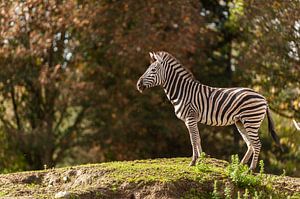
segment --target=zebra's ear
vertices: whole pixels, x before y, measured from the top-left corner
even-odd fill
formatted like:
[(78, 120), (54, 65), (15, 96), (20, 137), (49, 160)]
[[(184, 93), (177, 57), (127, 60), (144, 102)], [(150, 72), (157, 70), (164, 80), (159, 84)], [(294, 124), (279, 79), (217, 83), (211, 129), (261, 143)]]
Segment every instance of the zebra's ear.
[(154, 53), (150, 52), (149, 51), (150, 59), (151, 64), (152, 63), (156, 61), (155, 56), (154, 58)]
[(161, 56), (156, 53), (153, 53), (155, 60), (159, 61), (161, 63), (163, 60)]

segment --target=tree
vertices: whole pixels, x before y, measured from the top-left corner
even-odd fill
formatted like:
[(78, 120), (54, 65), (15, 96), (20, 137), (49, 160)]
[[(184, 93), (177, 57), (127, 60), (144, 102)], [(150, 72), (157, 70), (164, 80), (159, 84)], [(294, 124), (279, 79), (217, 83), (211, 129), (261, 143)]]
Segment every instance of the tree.
[[(234, 47), (236, 54), (234, 58), (239, 67), (237, 73), (240, 81), (252, 87), (259, 92), (264, 94), (268, 100), (271, 110), (281, 116), (276, 122), (276, 127), (281, 137), (281, 142), (285, 147), (285, 152), (281, 153), (270, 145), (264, 137), (265, 146), (277, 156), (277, 161), (275, 158), (265, 154), (267, 164), (278, 161), (282, 162), (276, 166), (284, 169), (297, 170), (300, 161), (297, 146), (300, 140), (299, 134), (295, 133), (291, 119), (299, 120), (300, 106), (299, 108), (300, 94), (299, 84), (300, 74), (300, 60), (299, 56), (300, 50), (300, 23), (299, 19), (300, 11), (300, 1), (265, 1), (261, 2), (255, 1), (244, 1), (244, 12), (239, 16), (240, 30), (243, 36), (235, 40)], [(291, 159), (295, 163), (290, 163)]]
[[(0, 52), (1, 66), (0, 82), (1, 102), (1, 108), (0, 117), (2, 132), (10, 150), (14, 150), (16, 155), (21, 155), (26, 163), (25, 167), (29, 169), (40, 169), (47, 165), (51, 167), (61, 160), (66, 150), (78, 142), (79, 135), (82, 131), (82, 125), (85, 113), (89, 106), (83, 94), (87, 86), (81, 77), (81, 72), (74, 54), (77, 45), (76, 40), (72, 35), (74, 30), (79, 31), (87, 23), (76, 18), (79, 12), (77, 1), (68, 1), (68, 3), (53, 1), (31, 0), (33, 1), (7, 1), (1, 5), (1, 48)], [(64, 10), (70, 10), (67, 14)]]

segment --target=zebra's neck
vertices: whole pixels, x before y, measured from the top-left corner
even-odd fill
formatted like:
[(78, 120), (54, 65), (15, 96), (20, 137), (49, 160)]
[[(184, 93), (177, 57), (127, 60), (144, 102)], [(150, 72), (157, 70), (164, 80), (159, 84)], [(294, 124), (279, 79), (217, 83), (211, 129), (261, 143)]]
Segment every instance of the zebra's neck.
[(201, 84), (191, 76), (191, 73), (184, 68), (179, 65), (180, 66), (169, 68), (171, 69), (167, 70), (166, 80), (163, 86), (165, 92), (168, 98), (174, 106), (175, 105), (184, 98), (185, 89), (186, 90), (189, 86), (191, 84)]

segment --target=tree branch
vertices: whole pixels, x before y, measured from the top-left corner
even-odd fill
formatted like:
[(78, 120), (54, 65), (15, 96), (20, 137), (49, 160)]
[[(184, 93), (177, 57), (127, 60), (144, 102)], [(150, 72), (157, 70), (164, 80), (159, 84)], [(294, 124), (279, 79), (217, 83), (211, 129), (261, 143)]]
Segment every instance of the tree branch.
[(64, 106), (64, 108), (62, 110), (59, 118), (55, 125), (53, 132), (55, 133), (59, 130), (58, 129), (62, 122), (66, 113), (67, 106)]
[[(62, 136), (58, 138), (57, 143), (55, 148), (59, 149), (58, 150), (58, 151), (55, 158), (53, 158), (54, 163), (56, 164), (62, 157), (62, 155), (65, 151), (67, 149), (72, 145), (72, 141), (73, 140), (69, 139), (72, 134), (72, 132), (76, 131), (76, 129), (81, 122), (84, 117), (84, 114), (86, 110), (85, 106), (78, 114), (73, 124), (67, 128)], [(77, 135), (78, 137), (78, 132), (80, 131), (77, 131)]]
[(300, 123), (297, 123), (293, 118), (293, 122), (297, 130), (300, 131)]
[(15, 117), (16, 119), (17, 129), (20, 131), (22, 128), (20, 119), (18, 113), (18, 108), (17, 103), (15, 97), (15, 91), (14, 86), (11, 86), (11, 90), (10, 90), (12, 101), (13, 108)]

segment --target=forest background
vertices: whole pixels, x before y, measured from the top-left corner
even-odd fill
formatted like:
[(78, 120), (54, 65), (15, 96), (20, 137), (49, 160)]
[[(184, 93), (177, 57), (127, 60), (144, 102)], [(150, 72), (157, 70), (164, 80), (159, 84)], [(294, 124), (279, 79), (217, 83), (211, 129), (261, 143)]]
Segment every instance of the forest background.
[[(192, 71), (197, 79), (204, 84), (217, 87), (250, 87), (264, 95), (268, 100), (284, 152), (280, 151), (268, 134), (266, 121), (260, 131), (263, 146), (260, 157), (265, 163), (265, 170), (270, 173), (300, 176), (300, 134), (293, 125), (292, 120), (300, 121), (300, 1), (292, 0), (281, 1), (277, 0), (254, 1), (250, 0), (182, 0), (178, 1), (140, 0), (67, 0), (41, 0), (13, 1), (0, 2), (0, 169), (1, 173), (116, 160), (127, 160), (164, 157), (191, 156), (191, 148), (188, 133), (183, 123), (174, 116), (173, 108), (160, 88), (151, 89), (142, 95), (136, 90), (135, 85), (139, 77), (149, 65), (148, 52), (162, 50), (170, 52)], [(235, 127), (211, 127), (199, 125), (204, 151), (213, 157), (229, 160), (231, 154), (243, 155), (246, 151), (246, 146)]]

